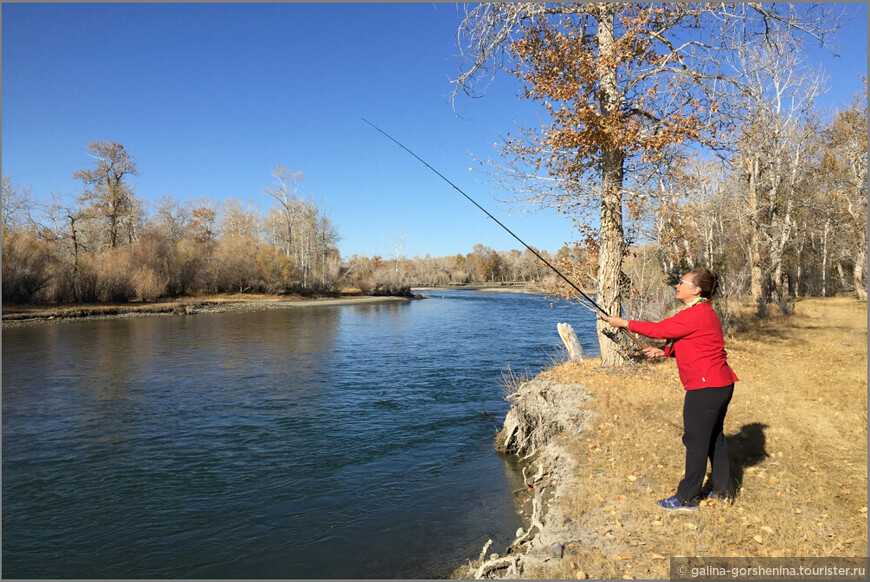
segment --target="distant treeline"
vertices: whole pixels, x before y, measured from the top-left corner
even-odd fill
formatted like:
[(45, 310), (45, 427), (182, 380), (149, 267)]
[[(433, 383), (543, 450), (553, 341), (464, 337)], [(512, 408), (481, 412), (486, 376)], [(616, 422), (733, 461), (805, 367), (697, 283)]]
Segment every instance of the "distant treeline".
[[(471, 253), (434, 257), (430, 256), (407, 258), (398, 253), (391, 258), (353, 256), (343, 265), (344, 277), (349, 283), (365, 292), (386, 288), (400, 288), (404, 286), (439, 286), (490, 283), (539, 283), (553, 276), (548, 268), (529, 250), (498, 251), (477, 243)], [(546, 251), (537, 251), (552, 263), (556, 259)], [(564, 247), (556, 256), (565, 256), (569, 247)]]
[(547, 270), (529, 251), (498, 252), (478, 244), (470, 254), (449, 257), (408, 259), (399, 252), (392, 258), (354, 256), (343, 262), (337, 248), (340, 234), (314, 203), (297, 196), (303, 174), (277, 167), (272, 188), (265, 190), (276, 202), (264, 214), (233, 199), (217, 204), (207, 200), (180, 201), (166, 195), (148, 212), (127, 181), (139, 171), (123, 144), (96, 141), (87, 147), (96, 161), (93, 168), (73, 174), (85, 187), (77, 200), (65, 201), (55, 197), (48, 203), (35, 203), (28, 189), (17, 188), (6, 175), (2, 181), (2, 300), (17, 303), (47, 302), (58, 303), (121, 302), (201, 294), (247, 292), (312, 295), (329, 295), (349, 286), (371, 294), (406, 293), (410, 285), (438, 285), (500, 281), (540, 281)]
[[(406, 293), (409, 287), (498, 282), (535, 282), (556, 289), (553, 274), (528, 250), (497, 251), (478, 243), (470, 253), (441, 257), (405, 257), (401, 242), (391, 257), (341, 257), (337, 247), (340, 234), (314, 203), (297, 195), (303, 175), (278, 166), (268, 193), (275, 202), (265, 213), (237, 201), (179, 200), (166, 196), (148, 210), (127, 181), (138, 169), (121, 143), (95, 142), (88, 145), (95, 167), (73, 173), (84, 187), (76, 200), (38, 203), (5, 175), (2, 180), (2, 298), (8, 302), (121, 302), (208, 293), (253, 292), (322, 295), (353, 287), (370, 294)], [(763, 312), (768, 304), (777, 304), (787, 313), (795, 297), (853, 292), (866, 299), (867, 264), (867, 122), (864, 101), (858, 99), (826, 125), (803, 126), (797, 147), (784, 138), (776, 151), (747, 155), (744, 166), (688, 159), (676, 178), (656, 192), (629, 203), (624, 227), (627, 239), (619, 282), (625, 312), (636, 317), (657, 317), (662, 309), (648, 311), (650, 304), (668, 305), (672, 292), (668, 286), (697, 264), (711, 267), (722, 276), (722, 297), (750, 300)], [(577, 283), (596, 289), (599, 258), (594, 234), (577, 221), (584, 243), (541, 254)], [(770, 138), (762, 144), (767, 148), (780, 143)]]
[(276, 201), (265, 216), (233, 199), (218, 205), (206, 200), (181, 201), (165, 196), (149, 215), (126, 179), (138, 170), (123, 145), (113, 142), (93, 142), (87, 147), (97, 161), (94, 168), (73, 174), (86, 186), (81, 196), (70, 204), (56, 198), (46, 204), (34, 204), (29, 191), (14, 187), (5, 175), (2, 184), (2, 293), (4, 302), (119, 302), (206, 293), (243, 292), (326, 294), (336, 291), (341, 271), (337, 230), (312, 202), (297, 198), (297, 186), (303, 175), (279, 167), (273, 174), (276, 181), (269, 193)]

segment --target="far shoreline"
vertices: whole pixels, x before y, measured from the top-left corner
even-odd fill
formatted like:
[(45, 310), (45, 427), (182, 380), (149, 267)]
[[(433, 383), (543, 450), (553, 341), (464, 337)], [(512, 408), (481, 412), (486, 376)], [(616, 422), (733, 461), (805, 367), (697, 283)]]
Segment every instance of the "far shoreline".
[(236, 294), (211, 296), (185, 297), (165, 301), (124, 303), (47, 305), (43, 304), (2, 304), (2, 328), (87, 319), (110, 319), (136, 317), (253, 311), (273, 309), (317, 307), (403, 302), (427, 297), (417, 294), (409, 296), (376, 296), (352, 294), (311, 298), (296, 296), (253, 294)]
[(79, 320), (108, 319), (170, 315), (190, 315), (202, 313), (219, 313), (284, 308), (298, 308), (316, 306), (333, 306), (401, 302), (428, 298), (427, 293), (462, 290), (491, 293), (549, 295), (546, 290), (534, 283), (486, 283), (480, 284), (434, 286), (411, 286), (411, 295), (363, 295), (356, 290), (346, 291), (336, 296), (308, 297), (297, 295), (288, 295), (245, 293), (189, 296), (150, 302), (134, 301), (123, 303), (47, 304), (0, 304), (3, 328), (19, 327), (40, 324)]
[(547, 291), (538, 285), (529, 283), (492, 283), (488, 284), (447, 285), (435, 286), (411, 286), (412, 292), (420, 292), (424, 293), (429, 292), (462, 290), (498, 293), (520, 293), (540, 295), (548, 295)]

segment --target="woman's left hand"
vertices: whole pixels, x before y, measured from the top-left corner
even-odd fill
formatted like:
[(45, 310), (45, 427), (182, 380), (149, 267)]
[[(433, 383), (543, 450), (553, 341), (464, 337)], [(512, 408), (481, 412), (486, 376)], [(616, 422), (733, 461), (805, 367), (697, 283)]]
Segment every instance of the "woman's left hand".
[(612, 326), (618, 328), (627, 328), (629, 321), (617, 316), (608, 315), (603, 317), (606, 322)]
[(662, 349), (654, 347), (648, 347), (643, 349), (643, 352), (647, 358), (656, 358), (665, 357), (665, 353)]

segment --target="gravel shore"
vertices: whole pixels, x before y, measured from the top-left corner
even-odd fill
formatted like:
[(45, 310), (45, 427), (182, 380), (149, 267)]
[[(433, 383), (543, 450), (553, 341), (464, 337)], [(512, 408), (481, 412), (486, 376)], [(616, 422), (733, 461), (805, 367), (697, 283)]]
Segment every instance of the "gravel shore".
[(403, 302), (425, 297), (421, 295), (411, 297), (379, 296), (355, 296), (318, 298), (312, 299), (295, 297), (265, 296), (248, 297), (242, 296), (227, 296), (211, 298), (186, 298), (168, 302), (98, 305), (94, 304), (71, 306), (3, 306), (2, 321), (3, 328), (70, 321), (80, 319), (100, 319), (172, 315), (190, 315), (204, 313), (217, 313), (247, 311), (258, 311), (266, 309), (295, 308), (397, 302)]

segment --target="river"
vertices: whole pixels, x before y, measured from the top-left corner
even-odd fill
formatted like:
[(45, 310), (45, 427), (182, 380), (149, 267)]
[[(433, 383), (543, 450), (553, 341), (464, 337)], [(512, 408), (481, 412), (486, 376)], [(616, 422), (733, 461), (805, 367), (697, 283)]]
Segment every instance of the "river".
[(527, 295), (433, 290), (424, 301), (211, 314), (77, 321), (4, 329), (2, 339), (2, 562), (4, 578), (439, 578), (477, 554), (490, 536), (496, 551), (509, 543), (520, 524), (510, 493), (520, 485), (511, 460), (494, 454), (491, 440), (509, 408), (497, 383), (508, 366), (534, 374), (560, 353), (556, 322), (570, 321), (586, 348), (595, 348), (593, 315), (576, 306)]

